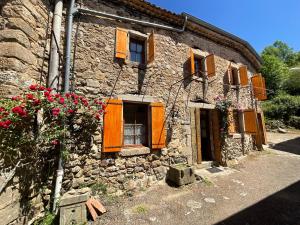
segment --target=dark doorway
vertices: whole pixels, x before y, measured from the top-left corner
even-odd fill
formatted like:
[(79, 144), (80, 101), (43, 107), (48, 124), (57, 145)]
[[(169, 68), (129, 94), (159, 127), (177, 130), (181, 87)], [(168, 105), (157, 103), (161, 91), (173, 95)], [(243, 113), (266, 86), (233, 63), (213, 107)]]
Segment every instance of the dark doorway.
[(202, 160), (205, 161), (211, 161), (213, 160), (212, 156), (211, 145), (210, 133), (209, 112), (208, 110), (202, 110), (201, 108), (200, 113), (200, 124), (201, 146), (201, 150)]

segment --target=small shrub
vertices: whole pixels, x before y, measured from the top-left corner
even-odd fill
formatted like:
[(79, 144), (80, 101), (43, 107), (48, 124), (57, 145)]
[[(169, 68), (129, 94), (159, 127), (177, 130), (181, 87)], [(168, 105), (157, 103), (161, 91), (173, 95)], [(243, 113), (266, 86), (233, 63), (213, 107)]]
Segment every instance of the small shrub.
[(90, 186), (93, 195), (102, 194), (107, 194), (107, 185), (103, 183), (99, 182), (100, 183), (96, 183)]
[(58, 224), (58, 223), (56, 215), (49, 212), (47, 212), (44, 217), (34, 223), (34, 225), (54, 225)]
[(135, 207), (135, 212), (139, 214), (143, 214), (147, 213), (148, 209), (146, 205), (142, 204)]

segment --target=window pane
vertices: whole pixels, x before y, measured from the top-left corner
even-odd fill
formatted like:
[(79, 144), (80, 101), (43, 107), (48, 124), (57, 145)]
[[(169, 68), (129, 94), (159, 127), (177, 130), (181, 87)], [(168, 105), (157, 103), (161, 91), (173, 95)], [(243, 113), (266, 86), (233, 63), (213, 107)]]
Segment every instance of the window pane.
[(142, 55), (139, 53), (137, 53), (136, 56), (136, 62), (142, 63)]
[(136, 51), (136, 43), (135, 43), (131, 41), (130, 42), (130, 51)]
[(137, 52), (140, 53), (143, 51), (143, 46), (141, 44), (137, 44)]
[(130, 60), (136, 62), (136, 53), (134, 52), (130, 52)]
[(134, 125), (132, 124), (125, 124), (124, 129), (124, 135), (134, 135)]

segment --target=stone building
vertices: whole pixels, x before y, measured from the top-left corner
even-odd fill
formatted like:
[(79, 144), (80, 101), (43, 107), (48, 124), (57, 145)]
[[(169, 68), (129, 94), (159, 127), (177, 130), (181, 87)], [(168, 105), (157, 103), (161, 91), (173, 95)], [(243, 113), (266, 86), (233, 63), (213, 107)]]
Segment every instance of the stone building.
[[(105, 99), (107, 103), (106, 113), (103, 119), (103, 127), (94, 138), (92, 147), (87, 154), (72, 153), (64, 169), (63, 192), (99, 182), (109, 184), (109, 192), (131, 191), (149, 186), (154, 182), (164, 178), (170, 164), (179, 163), (200, 164), (204, 161), (213, 162), (224, 165), (231, 160), (246, 154), (251, 150), (261, 148), (261, 144), (266, 142), (264, 129), (263, 114), (259, 106), (259, 100), (265, 100), (264, 80), (258, 72), (262, 61), (254, 50), (246, 41), (188, 14), (176, 14), (141, 0), (87, 0), (76, 2), (73, 11), (70, 63), (71, 67), (70, 86), (69, 90), (93, 98), (97, 97)], [(52, 24), (54, 3), (44, 0), (7, 0), (0, 2), (0, 95), (9, 96), (18, 92), (33, 82), (47, 83), (50, 57), (53, 41), (50, 49), (50, 39), (53, 39)], [(225, 98), (233, 103), (228, 115), (229, 125), (228, 135), (223, 140), (222, 119), (215, 103)], [(68, 35), (65, 31), (65, 22), (70, 15), (67, 10), (63, 12), (60, 33), (62, 38), (57, 50), (62, 58), (67, 58), (64, 52)], [(63, 62), (59, 68), (59, 77), (56, 88), (60, 90), (60, 81), (64, 79)], [(49, 200), (50, 191), (41, 197)], [(64, 1), (66, 9), (71, 1)]]

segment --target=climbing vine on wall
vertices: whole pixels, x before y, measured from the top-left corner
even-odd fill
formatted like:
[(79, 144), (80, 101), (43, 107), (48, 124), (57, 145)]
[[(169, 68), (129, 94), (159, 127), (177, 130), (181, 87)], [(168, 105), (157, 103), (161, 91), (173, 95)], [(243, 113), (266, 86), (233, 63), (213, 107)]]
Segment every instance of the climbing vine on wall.
[(229, 115), (228, 117), (229, 110), (232, 106), (232, 101), (225, 97), (219, 95), (214, 98), (214, 99), (216, 103), (216, 108), (220, 111), (221, 115), (221, 125), (220, 130), (223, 138), (225, 138), (228, 134), (228, 129), (230, 121), (229, 120)]
[(74, 130), (81, 131), (87, 130), (91, 135), (101, 124), (101, 116), (105, 110), (105, 105), (101, 100), (95, 99), (91, 101), (74, 93), (68, 93), (64, 94), (54, 93), (52, 89), (39, 85), (33, 84), (21, 95), (15, 96), (10, 99), (0, 99), (0, 146), (1, 158), (8, 159), (13, 162), (17, 159), (28, 158), (38, 158), (41, 152), (46, 152), (53, 151), (65, 141), (66, 137), (73, 138), (69, 136)]

